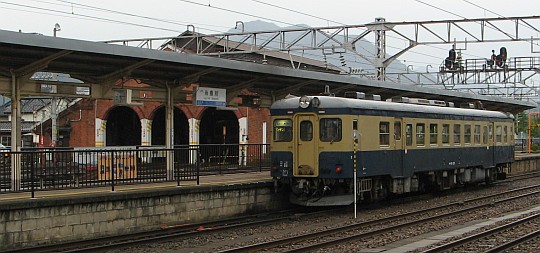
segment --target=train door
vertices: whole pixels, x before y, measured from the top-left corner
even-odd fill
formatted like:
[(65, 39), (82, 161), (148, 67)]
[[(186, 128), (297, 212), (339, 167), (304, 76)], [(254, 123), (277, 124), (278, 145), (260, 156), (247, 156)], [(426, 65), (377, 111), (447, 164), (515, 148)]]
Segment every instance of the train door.
[(297, 130), (293, 138), (295, 159), (294, 167), (293, 176), (310, 177), (318, 177), (318, 137), (314, 134), (318, 132), (318, 122), (315, 114), (299, 114), (294, 116), (294, 125), (293, 129)]
[(488, 141), (488, 148), (491, 150), (488, 152), (491, 157), (490, 161), (493, 167), (494, 165), (495, 167), (495, 150), (496, 142), (495, 127), (495, 122), (491, 122), (488, 127), (489, 138)]
[(404, 164), (404, 153), (405, 147), (403, 139), (403, 119), (401, 118), (396, 118), (394, 122), (393, 136), (394, 138), (394, 148), (396, 156), (395, 157), (397, 163), (400, 168), (401, 175), (403, 175), (404, 171), (403, 172)]

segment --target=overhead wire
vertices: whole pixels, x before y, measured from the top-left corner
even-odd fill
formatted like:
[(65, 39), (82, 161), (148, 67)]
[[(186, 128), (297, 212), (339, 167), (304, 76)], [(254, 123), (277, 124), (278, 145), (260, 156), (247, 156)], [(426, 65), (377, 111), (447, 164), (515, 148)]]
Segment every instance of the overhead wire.
[(153, 26), (122, 21), (112, 19), (97, 17), (89, 15), (73, 13), (69, 12), (51, 9), (47, 8), (32, 6), (21, 4), (3, 1), (0, 1), (0, 4), (2, 4), (20, 7), (40, 10), (49, 12), (54, 13), (58, 13), (66, 15), (73, 15), (91, 19), (98, 20), (115, 23), (127, 25), (137, 26), (141, 27), (154, 29), (172, 32), (181, 32), (177, 30), (176, 30)]
[[(166, 19), (157, 18), (146, 16), (131, 13), (119, 11), (114, 10), (110, 9), (87, 5), (69, 1), (61, 0), (57, 0), (55, 1), (71, 4), (66, 6), (73, 6), (73, 5), (90, 10), (94, 10), (116, 14), (118, 14), (132, 17), (144, 19), (148, 20), (161, 22), (176, 25), (185, 25), (183, 26), (192, 25), (200, 25), (207, 26), (224, 28), (228, 28), (229, 27), (208, 24), (192, 23), (182, 21), (178, 21)], [(49, 1), (37, 0), (33, 0), (31, 1), (42, 2), (47, 2)]]

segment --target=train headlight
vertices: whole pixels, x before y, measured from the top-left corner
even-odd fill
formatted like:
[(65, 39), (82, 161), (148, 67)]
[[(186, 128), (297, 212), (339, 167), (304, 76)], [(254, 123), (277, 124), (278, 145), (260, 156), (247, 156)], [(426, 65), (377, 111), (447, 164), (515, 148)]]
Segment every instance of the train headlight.
[(311, 104), (314, 108), (318, 108), (320, 104), (320, 101), (318, 97), (315, 97), (311, 100)]
[(302, 96), (301, 98), (300, 96), (299, 103), (300, 107), (304, 109), (308, 107), (309, 107), (311, 100), (310, 98), (306, 96)]

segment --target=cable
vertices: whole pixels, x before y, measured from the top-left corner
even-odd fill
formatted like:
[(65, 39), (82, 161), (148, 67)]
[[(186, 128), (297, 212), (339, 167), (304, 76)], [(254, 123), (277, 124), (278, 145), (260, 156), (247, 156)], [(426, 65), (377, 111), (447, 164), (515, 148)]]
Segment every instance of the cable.
[(179, 1), (191, 4), (207, 7), (216, 9), (224, 11), (242, 15), (268, 20), (279, 23), (286, 24), (291, 26), (305, 28), (310, 28), (308, 27), (281, 21), (279, 20), (267, 18), (243, 12), (233, 10), (215, 6), (213, 6), (209, 4), (208, 5), (195, 2), (187, 0), (177, 0)]
[(50, 9), (46, 8), (31, 6), (20, 4), (13, 3), (2, 1), (0, 1), (0, 4), (3, 4), (15, 6), (27, 8), (36, 9), (49, 12), (65, 14), (74, 15), (82, 17), (109, 22), (121, 24), (136, 26), (147, 28), (156, 29), (165, 31), (169, 31), (173, 32), (180, 33), (180, 31), (171, 29), (156, 27), (152, 26), (133, 23), (104, 18), (81, 14), (77, 14), (68, 12)]
[(261, 4), (262, 4), (277, 8), (300, 14), (314, 18), (329, 22), (338, 23), (336, 24), (346, 25), (346, 24), (336, 21), (331, 20), (329, 19), (323, 18), (313, 15), (302, 12), (295, 10), (287, 8), (272, 4), (268, 3), (258, 0), (250, 0)]
[[(63, 5), (66, 6), (71, 6), (75, 5), (78, 6), (82, 6), (81, 8), (89, 10), (96, 10), (104, 12), (112, 13), (117, 14), (139, 18), (155, 21), (167, 23), (177, 25), (182, 25), (186, 26), (191, 24), (196, 25), (210, 26), (214, 27), (227, 28), (229, 27), (206, 24), (194, 23), (182, 23), (185, 21), (177, 21), (165, 19), (156, 18), (124, 12), (98, 7), (82, 4), (77, 3), (63, 0), (57, 0), (55, 1), (71, 4), (69, 5)], [(42, 2), (46, 2), (47, 4), (47, 1), (37, 0), (33, 0), (31, 1)]]

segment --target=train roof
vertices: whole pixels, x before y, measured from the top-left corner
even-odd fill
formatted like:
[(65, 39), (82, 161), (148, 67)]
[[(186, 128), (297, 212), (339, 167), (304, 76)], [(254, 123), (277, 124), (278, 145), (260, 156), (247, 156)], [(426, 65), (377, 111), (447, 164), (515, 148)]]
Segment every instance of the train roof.
[[(497, 111), (493, 111), (478, 109), (474, 109), (451, 107), (405, 103), (401, 103), (385, 101), (380, 101), (361, 99), (327, 96), (322, 95), (320, 96), (307, 96), (311, 99), (318, 98), (320, 102), (318, 109), (355, 109), (375, 111), (391, 111), (409, 113), (427, 114), (448, 115), (475, 117), (483, 117), (507, 119), (514, 119), (513, 114)], [(297, 109), (301, 110), (300, 103), (300, 97), (295, 97), (293, 98), (287, 98), (274, 102), (270, 109), (275, 112), (277, 110), (288, 110)], [(305, 111), (312, 111), (311, 106)]]

